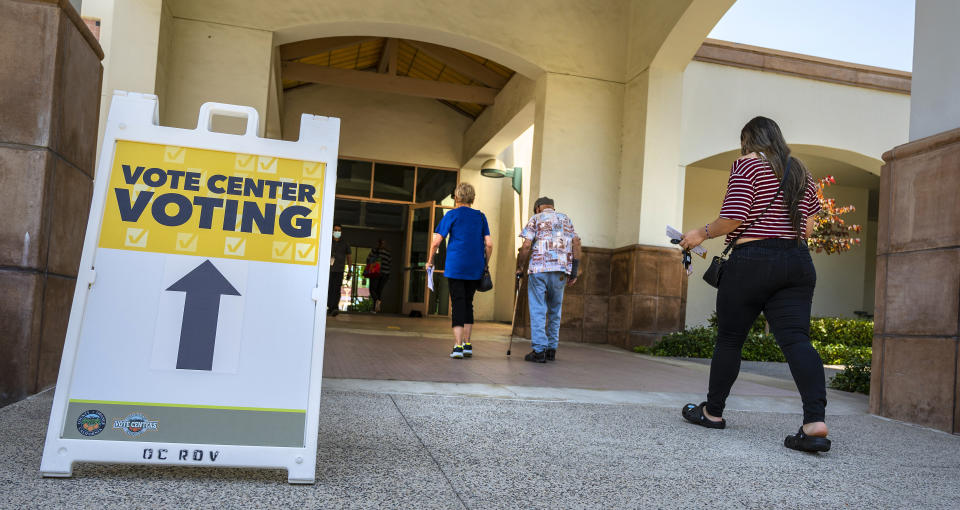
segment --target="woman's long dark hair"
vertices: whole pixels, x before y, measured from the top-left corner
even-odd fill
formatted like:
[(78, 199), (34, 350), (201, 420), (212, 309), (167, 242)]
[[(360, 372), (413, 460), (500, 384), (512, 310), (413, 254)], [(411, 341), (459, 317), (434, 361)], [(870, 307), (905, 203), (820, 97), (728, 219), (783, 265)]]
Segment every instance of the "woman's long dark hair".
[(762, 116), (758, 116), (750, 120), (743, 128), (741, 132), (741, 153), (744, 155), (752, 153), (762, 154), (765, 159), (771, 166), (777, 178), (782, 180), (785, 168), (790, 164), (790, 172), (783, 188), (783, 200), (787, 207), (792, 226), (802, 239), (805, 234), (805, 226), (802, 219), (799, 206), (804, 196), (809, 172), (800, 160), (792, 156), (779, 127), (773, 120)]

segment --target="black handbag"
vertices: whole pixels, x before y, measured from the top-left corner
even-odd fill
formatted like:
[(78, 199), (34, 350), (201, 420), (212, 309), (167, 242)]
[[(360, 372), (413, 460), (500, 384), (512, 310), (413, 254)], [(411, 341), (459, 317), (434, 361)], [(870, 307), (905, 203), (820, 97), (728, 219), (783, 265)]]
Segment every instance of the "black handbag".
[(480, 282), (477, 290), (480, 292), (486, 292), (492, 290), (493, 284), (491, 276), (488, 267), (485, 266), (484, 272)]
[(720, 281), (722, 276), (723, 264), (727, 259), (727, 255), (735, 245), (737, 240), (758, 221), (764, 216), (771, 206), (781, 194), (785, 182), (790, 170), (789, 158), (785, 170), (776, 194), (761, 214), (735, 237), (728, 244), (720, 256), (714, 256), (709, 266), (704, 272), (702, 277), (704, 281), (714, 288), (719, 288)]

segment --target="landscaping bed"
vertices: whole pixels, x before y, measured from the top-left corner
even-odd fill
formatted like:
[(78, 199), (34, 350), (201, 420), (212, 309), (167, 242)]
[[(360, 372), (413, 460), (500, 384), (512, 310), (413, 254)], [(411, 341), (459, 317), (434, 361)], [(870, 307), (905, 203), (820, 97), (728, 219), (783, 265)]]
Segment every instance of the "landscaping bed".
[[(811, 342), (826, 365), (842, 365), (846, 368), (831, 380), (830, 387), (842, 390), (869, 394), (870, 368), (872, 357), (873, 321), (836, 318), (815, 318), (811, 320), (810, 334)], [(716, 315), (709, 319), (709, 325), (690, 328), (664, 336), (659, 342), (650, 347), (634, 347), (636, 352), (660, 356), (704, 358), (712, 358), (717, 332)], [(784, 357), (772, 334), (768, 332), (766, 320), (761, 314), (751, 327), (744, 345), (742, 359), (748, 361), (762, 361), (785, 362)]]

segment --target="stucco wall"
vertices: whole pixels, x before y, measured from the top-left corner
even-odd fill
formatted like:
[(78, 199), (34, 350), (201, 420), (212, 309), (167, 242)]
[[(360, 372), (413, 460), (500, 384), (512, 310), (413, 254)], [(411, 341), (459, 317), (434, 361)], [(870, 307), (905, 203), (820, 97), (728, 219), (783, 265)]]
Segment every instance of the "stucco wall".
[[(429, 0), (359, 0), (349, 1), (286, 0), (281, 4), (259, 0), (219, 0), (215, 1), (171, 0), (174, 16), (277, 32), (279, 43), (312, 38), (345, 35), (377, 35), (422, 40), (466, 50), (492, 59), (532, 78), (544, 70), (623, 81), (629, 6), (629, 0), (606, 0), (599, 2), (576, 0), (490, 0), (483, 2), (468, 0), (451, 0), (440, 2)], [(660, 1), (655, 10), (674, 10), (672, 3)]]
[(876, 166), (868, 169), (878, 174), (883, 152), (907, 141), (910, 110), (910, 97), (906, 95), (811, 80), (778, 74), (694, 61), (686, 68), (683, 81), (682, 164), (689, 165), (707, 157), (739, 147), (739, 133), (744, 124), (757, 114), (767, 116), (778, 122), (788, 142), (792, 145), (804, 144), (840, 148), (862, 154), (874, 160)]
[(285, 139), (296, 140), (299, 136), (300, 115), (308, 113), (341, 118), (340, 154), (389, 161), (458, 168), (461, 162), (463, 133), (471, 123), (469, 119), (435, 100), (321, 85), (305, 85), (284, 92), (283, 133)]
[(615, 241), (624, 93), (622, 84), (549, 73), (538, 80), (536, 113), (530, 197), (547, 196), (554, 198), (558, 209), (570, 215), (585, 245), (593, 247), (615, 248)]
[(266, 119), (272, 47), (272, 33), (259, 30), (174, 18), (166, 87), (165, 124), (175, 127), (186, 128), (196, 128), (199, 109), (204, 102), (218, 102), (256, 107), (259, 114), (259, 133), (263, 135)]
[[(839, 206), (854, 204), (857, 210), (844, 216), (847, 223), (863, 225), (864, 231), (860, 234), (863, 244), (846, 253), (829, 255), (812, 254), (818, 277), (814, 298), (812, 313), (817, 316), (829, 316), (854, 317), (853, 311), (864, 310), (873, 312), (872, 293), (865, 299), (865, 287), (873, 285), (875, 264), (868, 264), (867, 258), (875, 259), (876, 253), (875, 231), (876, 223), (867, 221), (869, 190), (861, 188), (831, 186), (826, 191), (825, 195), (836, 199)], [(688, 167), (686, 173), (683, 232), (705, 225), (717, 217), (723, 199), (729, 172), (702, 168)], [(714, 238), (703, 243), (708, 250), (707, 261), (694, 256), (694, 272), (689, 279), (688, 287), (686, 325), (704, 324), (709, 316), (715, 309), (716, 291), (702, 280), (702, 274), (712, 257), (721, 253), (724, 247), (722, 238)]]
[(83, 16), (101, 19), (100, 43), (104, 52), (102, 85), (98, 135), (98, 152), (106, 121), (110, 103), (114, 90), (148, 93), (156, 93), (160, 26), (164, 2), (160, 0), (131, 0), (120, 2), (113, 0), (87, 0), (82, 3), (81, 12)]
[(926, 0), (916, 2), (912, 92), (912, 109), (910, 117), (910, 141), (960, 127), (960, 103), (957, 99), (957, 92), (960, 88), (960, 63), (957, 58), (957, 49), (960, 44), (960, 31), (956, 30), (960, 22), (960, 4), (954, 0)]

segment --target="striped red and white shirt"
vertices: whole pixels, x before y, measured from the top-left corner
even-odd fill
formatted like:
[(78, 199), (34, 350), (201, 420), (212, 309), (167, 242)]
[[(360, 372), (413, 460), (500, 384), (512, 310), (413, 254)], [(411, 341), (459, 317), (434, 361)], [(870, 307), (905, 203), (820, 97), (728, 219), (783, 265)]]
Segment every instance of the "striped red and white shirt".
[[(741, 221), (741, 225), (726, 236), (725, 243), (729, 243), (745, 229), (750, 226), (743, 237), (764, 238), (783, 238), (794, 239), (802, 236), (791, 225), (788, 212), (781, 193), (760, 220), (753, 223), (763, 212), (777, 194), (780, 183), (768, 162), (755, 158), (740, 158), (732, 166), (725, 196), (719, 217)], [(821, 209), (817, 193), (818, 186), (808, 174), (804, 197), (800, 200), (801, 225), (805, 225), (807, 218), (818, 213)]]

